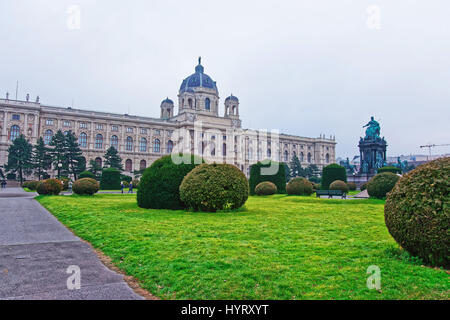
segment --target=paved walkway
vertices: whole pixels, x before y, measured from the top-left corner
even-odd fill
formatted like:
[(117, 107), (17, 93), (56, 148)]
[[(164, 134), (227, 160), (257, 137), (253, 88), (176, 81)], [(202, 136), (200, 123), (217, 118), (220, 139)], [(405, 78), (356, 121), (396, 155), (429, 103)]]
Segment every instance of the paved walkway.
[[(41, 299), (70, 300), (118, 300), (141, 299), (123, 280), (123, 276), (112, 271), (104, 266), (90, 246), (75, 236), (33, 198), (37, 194), (24, 192), (21, 188), (0, 189), (0, 299), (16, 299), (37, 300)], [(66, 273), (68, 266), (79, 266), (81, 275), (81, 288), (72, 290), (67, 289), (67, 279), (74, 275)]]

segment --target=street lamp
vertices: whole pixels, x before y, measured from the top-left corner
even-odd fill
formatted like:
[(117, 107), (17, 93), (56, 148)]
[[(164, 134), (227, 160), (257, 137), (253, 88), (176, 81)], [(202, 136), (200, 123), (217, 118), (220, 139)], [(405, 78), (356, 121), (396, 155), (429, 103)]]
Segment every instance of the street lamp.
[(60, 161), (57, 166), (58, 166), (58, 179), (60, 179), (60, 171), (62, 167), (62, 163)]

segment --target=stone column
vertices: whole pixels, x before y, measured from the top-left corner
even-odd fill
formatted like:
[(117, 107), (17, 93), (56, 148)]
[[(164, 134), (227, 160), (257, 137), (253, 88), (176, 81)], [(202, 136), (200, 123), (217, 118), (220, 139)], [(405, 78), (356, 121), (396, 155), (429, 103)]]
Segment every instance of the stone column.
[(7, 123), (8, 111), (5, 110), (4, 113), (4, 119), (3, 124), (2, 137), (3, 142), (7, 142)]

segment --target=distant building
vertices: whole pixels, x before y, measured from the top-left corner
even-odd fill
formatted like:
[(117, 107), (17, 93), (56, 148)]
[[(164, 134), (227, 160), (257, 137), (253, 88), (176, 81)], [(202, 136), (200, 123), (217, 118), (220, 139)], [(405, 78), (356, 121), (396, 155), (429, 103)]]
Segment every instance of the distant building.
[(160, 118), (154, 118), (50, 106), (41, 104), (38, 97), (35, 102), (10, 100), (8, 96), (4, 99), (0, 99), (0, 166), (7, 162), (7, 150), (12, 141), (22, 133), (34, 145), (38, 137), (43, 137), (45, 143), (49, 144), (53, 136), (58, 130), (75, 132), (87, 163), (94, 159), (99, 165), (103, 164), (105, 151), (112, 145), (119, 151), (126, 172), (130, 174), (135, 170), (144, 169), (161, 156), (180, 151), (201, 155), (208, 161), (224, 162), (234, 164), (248, 176), (250, 164), (267, 158), (288, 163), (295, 153), (304, 166), (314, 164), (321, 168), (325, 165), (335, 162), (335, 137), (326, 138), (322, 135), (318, 138), (312, 138), (245, 129), (241, 129), (240, 108), (239, 98), (231, 95), (225, 99), (223, 116), (219, 116), (219, 93), (216, 83), (206, 74), (199, 58), (199, 63), (195, 68), (195, 73), (183, 80), (178, 93), (178, 113), (175, 115), (175, 103), (167, 97), (160, 105)]

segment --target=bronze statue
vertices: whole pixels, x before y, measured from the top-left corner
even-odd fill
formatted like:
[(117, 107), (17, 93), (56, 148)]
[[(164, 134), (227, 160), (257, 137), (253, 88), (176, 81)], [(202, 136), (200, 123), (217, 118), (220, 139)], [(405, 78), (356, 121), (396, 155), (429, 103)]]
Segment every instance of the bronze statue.
[(365, 139), (377, 140), (375, 139), (380, 137), (380, 126), (378, 122), (374, 120), (374, 118), (372, 115), (371, 120), (362, 128), (366, 128), (367, 127), (366, 131), (366, 135)]

